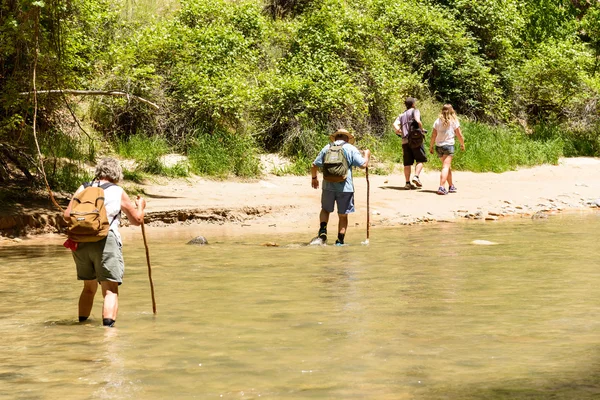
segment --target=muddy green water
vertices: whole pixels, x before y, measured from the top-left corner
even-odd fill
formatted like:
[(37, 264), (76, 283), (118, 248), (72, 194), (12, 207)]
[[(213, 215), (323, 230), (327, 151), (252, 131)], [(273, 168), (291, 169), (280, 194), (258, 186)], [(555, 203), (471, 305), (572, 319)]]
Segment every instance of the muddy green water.
[[(125, 242), (126, 278), (121, 288), (119, 316), (116, 329), (101, 328), (101, 295), (97, 295), (91, 323), (76, 324), (76, 306), (80, 288), (69, 251), (59, 246), (23, 246), (0, 249), (0, 398), (5, 399), (390, 399), (600, 399), (600, 253), (598, 245), (600, 213), (508, 222), (442, 224), (404, 229), (372, 230), (371, 245), (361, 246), (362, 232), (351, 230), (348, 247), (261, 247), (261, 243), (274, 240), (283, 245), (309, 240), (297, 235), (280, 237), (212, 238), (215, 243), (205, 247), (185, 246), (185, 239), (153, 239), (151, 227), (148, 231), (159, 315), (153, 317), (142, 240)], [(496, 246), (470, 245), (474, 239), (498, 242)]]

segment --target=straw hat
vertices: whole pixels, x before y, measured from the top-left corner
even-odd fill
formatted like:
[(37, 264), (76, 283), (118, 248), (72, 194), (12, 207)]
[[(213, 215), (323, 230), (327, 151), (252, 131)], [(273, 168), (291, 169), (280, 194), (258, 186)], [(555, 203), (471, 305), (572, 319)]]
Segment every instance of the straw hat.
[(330, 141), (335, 141), (335, 137), (338, 135), (344, 135), (348, 137), (347, 143), (352, 144), (356, 143), (355, 142), (355, 139), (353, 135), (351, 133), (344, 129), (338, 129), (336, 132), (330, 135)]

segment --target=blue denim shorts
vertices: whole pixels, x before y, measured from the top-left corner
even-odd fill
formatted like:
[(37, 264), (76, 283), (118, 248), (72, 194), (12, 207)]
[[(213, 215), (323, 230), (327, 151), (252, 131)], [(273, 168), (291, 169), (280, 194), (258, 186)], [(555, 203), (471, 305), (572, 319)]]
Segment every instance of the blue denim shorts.
[(443, 157), (445, 155), (453, 156), (454, 154), (454, 145), (449, 145), (437, 146), (436, 144), (436, 151), (439, 158)]
[(338, 192), (326, 190), (323, 190), (321, 200), (322, 205), (322, 209), (330, 213), (334, 211), (334, 204), (337, 204), (337, 210), (338, 214), (347, 214), (355, 212), (354, 203), (354, 192)]

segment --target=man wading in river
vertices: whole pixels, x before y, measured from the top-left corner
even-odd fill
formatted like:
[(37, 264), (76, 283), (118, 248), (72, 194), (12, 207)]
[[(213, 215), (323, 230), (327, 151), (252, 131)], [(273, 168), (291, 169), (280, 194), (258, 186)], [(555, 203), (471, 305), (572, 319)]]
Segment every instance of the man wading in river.
[(331, 143), (325, 146), (316, 158), (311, 168), (312, 179), (311, 184), (314, 189), (319, 189), (319, 184), (317, 173), (320, 167), (323, 171), (323, 184), (321, 202), (322, 208), (320, 212), (320, 228), (317, 236), (325, 243), (327, 239), (327, 225), (330, 213), (334, 211), (334, 203), (337, 204), (338, 218), (339, 216), (338, 235), (335, 245), (343, 245), (348, 223), (348, 214), (354, 212), (354, 189), (352, 177), (352, 167), (367, 168), (370, 157), (369, 149), (364, 150), (364, 159), (359, 151), (353, 144), (355, 140), (352, 134), (344, 129), (340, 129), (330, 136)]
[[(77, 272), (77, 278), (84, 281), (83, 289), (79, 299), (79, 321), (84, 322), (90, 315), (99, 282), (104, 299), (102, 315), (104, 326), (113, 327), (116, 319), (118, 308), (118, 287), (123, 282), (124, 264), (122, 253), (122, 244), (119, 230), (121, 210), (125, 213), (130, 223), (136, 226), (143, 224), (146, 201), (139, 197), (135, 202), (136, 209), (129, 197), (121, 187), (116, 185), (122, 178), (122, 170), (117, 160), (110, 158), (105, 158), (98, 163), (95, 172), (96, 179), (79, 187), (63, 214), (69, 225), (69, 238), (64, 245), (72, 250)], [(100, 229), (89, 227), (99, 225), (85, 222), (89, 218), (99, 222)]]

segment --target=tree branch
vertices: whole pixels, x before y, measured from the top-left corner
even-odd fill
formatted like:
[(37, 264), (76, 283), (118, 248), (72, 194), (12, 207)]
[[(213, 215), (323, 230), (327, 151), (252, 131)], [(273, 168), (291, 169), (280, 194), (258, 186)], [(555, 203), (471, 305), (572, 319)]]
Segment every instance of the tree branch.
[[(129, 98), (133, 98), (141, 102), (149, 105), (158, 110), (161, 108), (158, 105), (145, 99), (135, 95), (120, 91), (111, 91), (89, 90), (56, 89), (58, 90), (38, 90), (36, 94), (58, 94), (85, 95), (92, 95), (115, 96), (124, 96)], [(18, 94), (24, 96), (29, 95), (34, 93), (32, 92), (22, 92)]]

